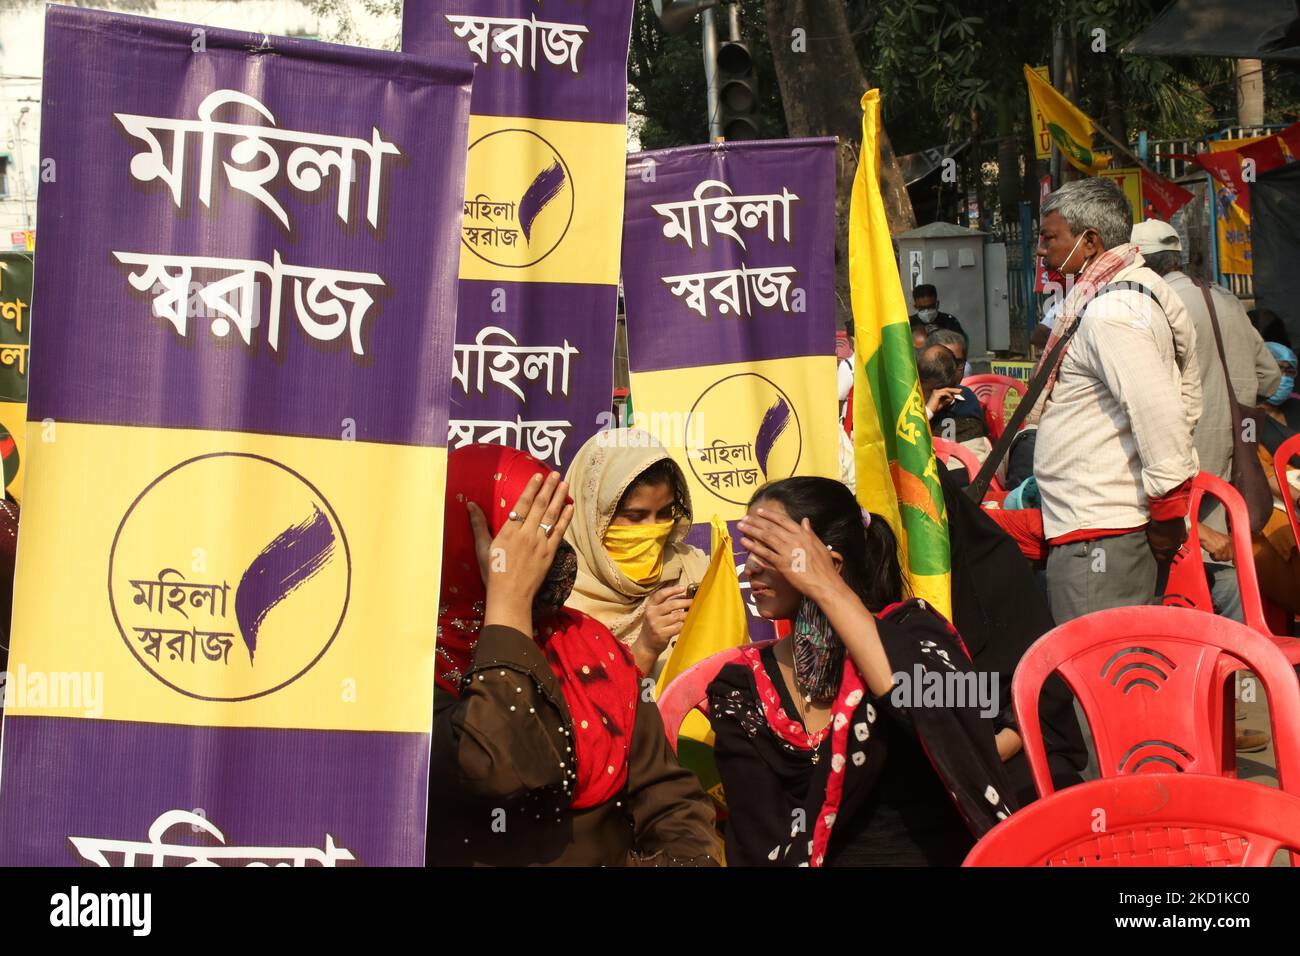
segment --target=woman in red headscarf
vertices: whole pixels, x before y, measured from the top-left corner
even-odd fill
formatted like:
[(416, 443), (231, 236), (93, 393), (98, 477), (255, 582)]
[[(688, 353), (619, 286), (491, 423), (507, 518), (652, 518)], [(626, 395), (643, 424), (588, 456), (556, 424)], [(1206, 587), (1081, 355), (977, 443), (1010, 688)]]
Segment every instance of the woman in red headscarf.
[(521, 451), (477, 444), (453, 451), (449, 457), (436, 666), (435, 722), (431, 761), (427, 859), (431, 865), (712, 865), (719, 857), (710, 805), (693, 774), (680, 767), (669, 748), (656, 706), (641, 694), (639, 674), (627, 649), (593, 618), (563, 607), (576, 574), (576, 555), (562, 540), (573, 510), (560, 476)]

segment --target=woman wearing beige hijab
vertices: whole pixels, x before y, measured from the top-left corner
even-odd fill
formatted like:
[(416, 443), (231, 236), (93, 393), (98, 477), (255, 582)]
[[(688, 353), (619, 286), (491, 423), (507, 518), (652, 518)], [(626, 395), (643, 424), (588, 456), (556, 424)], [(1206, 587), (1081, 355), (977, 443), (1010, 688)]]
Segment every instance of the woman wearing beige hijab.
[(700, 583), (709, 562), (704, 552), (683, 542), (692, 525), (691, 503), (685, 479), (666, 449), (648, 433), (637, 429), (614, 429), (596, 433), (577, 453), (566, 476), (574, 502), (574, 518), (565, 536), (578, 553), (578, 576), (567, 606), (590, 614), (629, 647), (643, 674), (652, 674), (681, 629), (691, 602), (692, 586)]

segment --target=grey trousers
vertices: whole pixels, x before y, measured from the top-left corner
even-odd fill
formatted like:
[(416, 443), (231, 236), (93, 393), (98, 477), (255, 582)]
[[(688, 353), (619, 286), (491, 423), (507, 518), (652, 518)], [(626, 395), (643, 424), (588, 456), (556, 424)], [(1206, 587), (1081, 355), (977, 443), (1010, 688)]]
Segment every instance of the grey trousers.
[(1215, 613), (1238, 623), (1244, 623), (1244, 611), (1235, 566), (1228, 564), (1213, 563), (1205, 560), (1204, 565), (1211, 592), (1211, 598)]
[[(1051, 610), (1057, 625), (1093, 612), (1118, 607), (1152, 604), (1155, 600), (1159, 566), (1148, 544), (1146, 534), (1144, 530), (1124, 535), (1101, 538), (1053, 547), (1048, 555), (1046, 572)], [(1076, 700), (1075, 708), (1088, 749), (1088, 763), (1081, 775), (1086, 782), (1099, 776), (1091, 734), (1082, 709)]]
[(1132, 533), (1057, 546), (1049, 551), (1046, 570), (1050, 605), (1054, 619), (1058, 625), (1096, 611), (1119, 607), (1153, 604), (1156, 597), (1158, 564), (1149, 546), (1144, 529)]

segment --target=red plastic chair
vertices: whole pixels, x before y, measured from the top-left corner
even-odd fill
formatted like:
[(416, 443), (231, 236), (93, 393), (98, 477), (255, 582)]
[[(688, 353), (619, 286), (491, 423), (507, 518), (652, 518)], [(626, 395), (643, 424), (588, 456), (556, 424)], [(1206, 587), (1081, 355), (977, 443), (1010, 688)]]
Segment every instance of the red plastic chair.
[(984, 409), (991, 441), (996, 442), (1005, 429), (1007, 417), (1005, 408), (1007, 392), (1014, 390), (1023, 398), (1027, 391), (1027, 386), (1023, 381), (1007, 376), (987, 373), (968, 376), (961, 381), (962, 385), (970, 388), (976, 395)]
[(1273, 456), (1274, 469), (1279, 489), (1283, 491), (1282, 496), (1292, 533), (1296, 540), (1298, 546), (1300, 546), (1300, 520), (1297, 516), (1297, 510), (1287, 478), (1286, 472), (1292, 458), (1300, 456), (1300, 434), (1296, 434), (1282, 443)]
[[(934, 436), (932, 440), (936, 456), (940, 463), (947, 466), (950, 459), (955, 458), (965, 469), (972, 482), (980, 470), (981, 464), (975, 453), (965, 446)], [(983, 502), (992, 502), (1000, 506), (1007, 496), (1007, 492), (995, 477), (991, 481)]]
[(1300, 681), (1280, 650), (1260, 633), (1222, 617), (1170, 607), (1139, 606), (1106, 610), (1075, 619), (1048, 632), (1026, 651), (1013, 676), (1012, 699), (1036, 787), (1041, 796), (1054, 792), (1039, 720), (1039, 697), (1043, 684), (1052, 673), (1061, 674), (1081, 706), (1092, 733), (1101, 777), (1170, 770), (1223, 776), (1236, 763), (1232, 708), (1224, 706), (1225, 687), (1232, 670), (1243, 665), (1253, 670), (1264, 686), (1273, 729), (1279, 784), (1284, 789), (1300, 791)]
[(962, 865), (969, 867), (1014, 866), (1147, 867), (1228, 866), (1268, 867), (1279, 849), (1300, 850), (1300, 797), (1258, 784), (1221, 777), (1164, 773), (1097, 780), (1071, 787), (1032, 803), (991, 829), (973, 848)]
[(685, 670), (666, 687), (657, 702), (670, 746), (676, 754), (680, 729), (690, 711), (697, 708), (708, 717), (707, 687), (725, 665), (739, 661), (743, 647), (761, 647), (772, 642), (762, 642), (727, 649), (698, 662)]
[(1277, 619), (1276, 609), (1262, 600), (1255, 567), (1247, 509), (1241, 495), (1227, 482), (1206, 472), (1199, 472), (1193, 479), (1189, 505), (1190, 525), (1188, 538), (1173, 559), (1162, 604), (1199, 610), (1214, 613), (1200, 547), (1198, 514), (1203, 496), (1207, 493), (1221, 502), (1226, 509), (1235, 567), (1246, 626), (1273, 638), (1293, 665), (1300, 665), (1300, 639), (1274, 633), (1274, 624), (1285, 627), (1285, 622)]

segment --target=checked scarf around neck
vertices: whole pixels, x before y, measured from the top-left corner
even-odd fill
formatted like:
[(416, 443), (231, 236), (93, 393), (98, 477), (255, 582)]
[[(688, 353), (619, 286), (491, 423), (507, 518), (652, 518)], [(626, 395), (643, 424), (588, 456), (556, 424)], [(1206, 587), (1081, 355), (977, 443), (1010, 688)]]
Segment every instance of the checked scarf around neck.
[[(1077, 325), (1084, 310), (1100, 289), (1110, 282), (1118, 273), (1138, 262), (1139, 256), (1136, 245), (1127, 243), (1104, 251), (1090, 262), (1079, 276), (1063, 303), (1042, 356), (1034, 371), (1035, 378), (1059, 340)], [(1026, 418), (1026, 425), (1037, 425), (1055, 383), (1065, 352), (1063, 351), (1050, 371), (1047, 382), (1034, 407)]]

